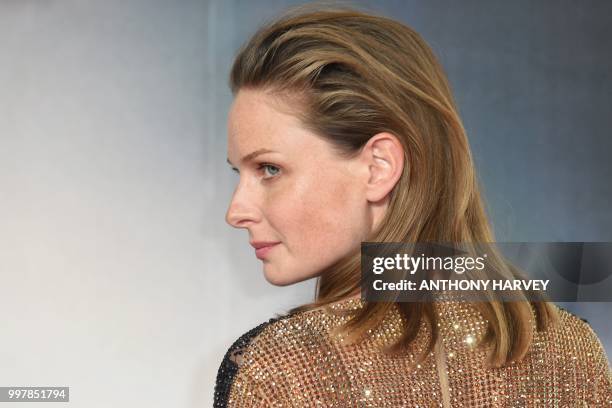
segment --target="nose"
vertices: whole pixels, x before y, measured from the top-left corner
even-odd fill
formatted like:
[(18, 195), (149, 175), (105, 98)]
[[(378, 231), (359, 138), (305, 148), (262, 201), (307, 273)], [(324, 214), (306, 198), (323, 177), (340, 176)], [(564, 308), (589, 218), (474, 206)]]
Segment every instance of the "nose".
[(258, 221), (259, 217), (259, 211), (252, 199), (250, 199), (246, 190), (239, 185), (236, 189), (234, 193), (225, 216), (225, 219), (227, 223), (235, 228), (245, 228), (250, 224)]

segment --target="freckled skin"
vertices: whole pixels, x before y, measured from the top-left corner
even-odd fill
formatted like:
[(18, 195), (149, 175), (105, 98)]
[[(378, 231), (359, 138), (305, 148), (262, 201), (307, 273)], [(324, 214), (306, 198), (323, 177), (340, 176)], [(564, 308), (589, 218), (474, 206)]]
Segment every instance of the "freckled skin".
[[(303, 128), (295, 117), (276, 108), (281, 101), (259, 90), (240, 90), (233, 103), (228, 118), (228, 159), (240, 172), (240, 179), (227, 210), (226, 221), (234, 227), (247, 229), (251, 241), (281, 241), (267, 255), (263, 262), (265, 277), (270, 283), (283, 286), (317, 276), (324, 269), (351, 251), (359, 249), (361, 241), (366, 240), (372, 224), (366, 197), (367, 167), (357, 159), (340, 158), (323, 139)], [(268, 148), (277, 152), (263, 154), (246, 163), (239, 162), (244, 155), (261, 148)], [(258, 168), (263, 163), (275, 166), (279, 170)]]

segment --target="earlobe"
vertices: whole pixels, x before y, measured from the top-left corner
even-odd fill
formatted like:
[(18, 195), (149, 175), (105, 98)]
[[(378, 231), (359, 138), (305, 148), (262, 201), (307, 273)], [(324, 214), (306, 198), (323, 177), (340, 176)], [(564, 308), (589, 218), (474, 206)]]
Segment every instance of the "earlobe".
[(404, 150), (398, 138), (391, 133), (383, 132), (371, 137), (362, 150), (363, 158), (367, 163), (369, 171), (369, 178), (367, 182), (367, 199), (371, 202), (377, 202), (384, 199), (392, 190), (398, 181), (402, 173), (404, 164)]

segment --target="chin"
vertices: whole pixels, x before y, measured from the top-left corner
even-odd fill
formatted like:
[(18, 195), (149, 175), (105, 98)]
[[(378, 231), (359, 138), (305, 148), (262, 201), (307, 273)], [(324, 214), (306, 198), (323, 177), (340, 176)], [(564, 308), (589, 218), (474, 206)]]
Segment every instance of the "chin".
[(287, 273), (287, 271), (282, 271), (274, 270), (274, 268), (266, 267), (264, 265), (264, 274), (265, 278), (270, 284), (281, 287), (286, 286), (303, 281), (310, 278), (308, 277), (301, 277), (290, 274), (292, 273)]
[(266, 279), (270, 284), (281, 287), (291, 285), (297, 281), (290, 277), (278, 272), (270, 272), (264, 271), (264, 275)]

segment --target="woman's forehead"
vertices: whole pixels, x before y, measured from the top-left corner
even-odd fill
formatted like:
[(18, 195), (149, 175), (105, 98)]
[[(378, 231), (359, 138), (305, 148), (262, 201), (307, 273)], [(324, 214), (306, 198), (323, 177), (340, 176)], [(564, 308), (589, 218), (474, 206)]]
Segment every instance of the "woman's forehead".
[(306, 148), (312, 148), (318, 143), (323, 143), (299, 123), (299, 119), (289, 113), (280, 111), (277, 103), (283, 103), (260, 91), (240, 91), (233, 103), (228, 119), (228, 147), (232, 149), (241, 150), (235, 154), (247, 154), (251, 151), (263, 148), (281, 151), (302, 151)]

